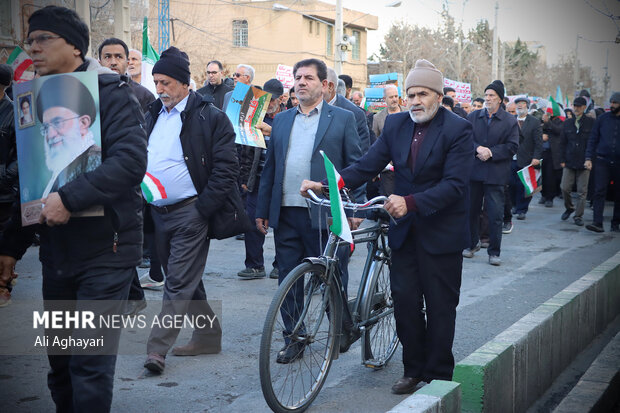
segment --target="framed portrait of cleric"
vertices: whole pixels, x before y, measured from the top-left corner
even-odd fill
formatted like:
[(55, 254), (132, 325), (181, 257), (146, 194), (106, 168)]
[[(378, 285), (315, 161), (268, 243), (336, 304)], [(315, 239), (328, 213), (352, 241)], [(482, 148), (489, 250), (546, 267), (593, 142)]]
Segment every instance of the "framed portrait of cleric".
[(30, 127), (35, 125), (35, 121), (34, 108), (32, 104), (33, 100), (32, 92), (28, 92), (17, 96), (16, 103), (19, 111), (17, 124), (19, 129)]
[[(98, 79), (96, 72), (75, 72), (38, 78), (30, 81), (14, 85), (15, 94), (14, 107), (19, 174), (20, 178), (20, 195), (22, 218), (22, 226), (37, 223), (44, 205), (44, 199), (51, 193), (94, 170), (101, 164), (101, 130), (100, 125)], [(88, 210), (72, 212), (72, 217), (103, 215), (103, 206), (94, 206)]]

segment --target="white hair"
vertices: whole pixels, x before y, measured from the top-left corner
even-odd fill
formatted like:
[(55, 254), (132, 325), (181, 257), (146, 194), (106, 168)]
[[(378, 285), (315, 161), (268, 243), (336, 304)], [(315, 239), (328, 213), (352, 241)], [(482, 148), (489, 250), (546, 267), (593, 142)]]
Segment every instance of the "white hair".
[(254, 68), (252, 66), (243, 64), (239, 64), (236, 69), (240, 68), (244, 68), (248, 71), (247, 75), (248, 74), (250, 79), (250, 83), (252, 82), (254, 78), (255, 72)]
[(338, 79), (338, 82), (336, 90), (337, 94), (344, 96), (346, 96), (346, 86), (344, 80), (340, 79)]
[(334, 69), (330, 68), (327, 68), (327, 73), (326, 80), (330, 83), (334, 84), (336, 86), (338, 82), (338, 77)]
[(396, 85), (392, 84), (386, 84), (384, 88), (384, 94), (383, 92), (384, 97), (386, 97), (388, 90), (393, 88), (394, 89), (398, 92), (398, 87)]

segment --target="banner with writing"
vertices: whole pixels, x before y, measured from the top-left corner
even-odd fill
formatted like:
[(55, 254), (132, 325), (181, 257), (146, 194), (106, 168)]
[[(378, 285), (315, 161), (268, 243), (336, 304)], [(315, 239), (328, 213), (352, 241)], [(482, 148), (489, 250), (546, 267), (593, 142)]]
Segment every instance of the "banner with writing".
[(271, 94), (254, 87), (238, 82), (234, 89), (227, 107), (226, 114), (229, 118), (234, 128), (236, 135), (235, 142), (238, 144), (266, 148), (265, 140), (263, 134), (257, 127), (263, 120), (267, 110), (271, 98)]
[(455, 81), (444, 77), (444, 87), (450, 87), (456, 90), (456, 102), (471, 102), (472, 98), (471, 91), (471, 84), (462, 82)]
[(293, 67), (279, 64), (276, 71), (276, 78), (282, 83), (284, 87), (289, 89), (293, 87), (294, 85)]

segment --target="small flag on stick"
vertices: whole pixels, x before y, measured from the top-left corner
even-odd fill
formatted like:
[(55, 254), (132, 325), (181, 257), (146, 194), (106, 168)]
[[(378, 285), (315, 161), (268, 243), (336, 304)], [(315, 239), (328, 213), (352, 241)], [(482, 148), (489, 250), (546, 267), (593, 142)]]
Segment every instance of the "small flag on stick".
[[(535, 169), (531, 164), (516, 172), (519, 178), (525, 189), (525, 196), (529, 197), (533, 195), (533, 194), (542, 190), (541, 179), (541, 168)], [(542, 166), (542, 159), (541, 164)]]
[(333, 221), (330, 227), (331, 231), (340, 238), (349, 243), (353, 243), (353, 239), (341, 199), (338, 191), (344, 187), (344, 181), (327, 156), (323, 151), (320, 151), (321, 155), (323, 156), (328, 182), (330, 196), (332, 217)]

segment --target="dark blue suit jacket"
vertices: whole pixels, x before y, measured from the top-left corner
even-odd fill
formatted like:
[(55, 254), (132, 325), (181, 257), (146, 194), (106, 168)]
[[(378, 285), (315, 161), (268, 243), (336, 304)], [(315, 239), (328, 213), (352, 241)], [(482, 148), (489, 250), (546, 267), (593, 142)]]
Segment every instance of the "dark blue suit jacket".
[(334, 106), (336, 106), (347, 110), (353, 113), (355, 117), (357, 131), (361, 141), (361, 146), (362, 154), (365, 154), (368, 150), (370, 146), (370, 135), (367, 121), (366, 114), (363, 110), (341, 95), (337, 95), (336, 100)]
[(413, 172), (408, 165), (408, 160), (415, 126), (408, 111), (388, 116), (382, 133), (366, 154), (356, 163), (340, 172), (346, 186), (355, 188), (378, 174), (388, 162), (393, 161), (395, 176), (395, 194), (401, 196), (414, 195), (417, 211), (410, 211), (395, 224), (390, 223), (389, 244), (394, 249), (399, 249), (403, 244), (409, 231), (413, 227), (415, 237), (420, 237), (421, 245), (429, 254), (441, 254), (459, 252), (469, 245), (468, 211), (469, 207), (469, 179), (474, 155), (471, 123), (440, 106), (431, 124), (419, 149)]
[[(306, 178), (315, 181), (321, 181), (327, 178), (323, 158), (319, 151), (324, 151), (338, 171), (352, 164), (361, 157), (360, 139), (357, 133), (353, 114), (348, 111), (323, 102), (323, 105), (315, 138), (314, 147), (311, 160), (311, 176)], [(256, 213), (257, 218), (269, 219), (269, 226), (277, 229), (280, 212), (283, 189), (283, 182), (286, 156), (289, 149), (289, 139), (295, 117), (297, 113), (297, 108), (292, 108), (275, 116), (264, 168), (261, 176)], [(318, 208), (312, 206), (312, 228), (318, 228)], [(358, 199), (363, 199), (363, 192), (358, 191), (353, 194)], [(322, 217), (322, 227), (326, 229), (326, 218)]]
[(474, 164), (471, 176), (471, 181), (480, 181), (487, 184), (503, 185), (508, 184), (510, 176), (512, 156), (517, 152), (519, 141), (519, 129), (516, 117), (510, 114), (500, 107), (488, 126), (487, 109), (480, 109), (469, 114), (467, 119), (472, 123), (473, 128), (474, 150), (479, 145), (487, 147), (492, 151), (492, 158), (484, 162), (475, 157)]

